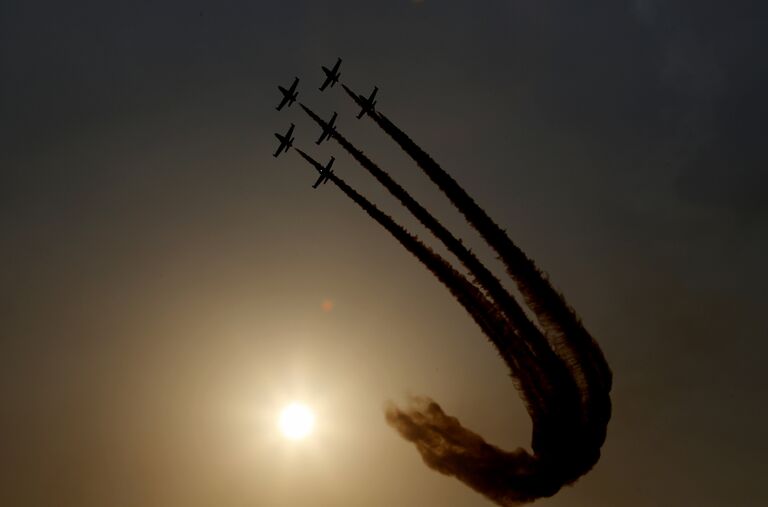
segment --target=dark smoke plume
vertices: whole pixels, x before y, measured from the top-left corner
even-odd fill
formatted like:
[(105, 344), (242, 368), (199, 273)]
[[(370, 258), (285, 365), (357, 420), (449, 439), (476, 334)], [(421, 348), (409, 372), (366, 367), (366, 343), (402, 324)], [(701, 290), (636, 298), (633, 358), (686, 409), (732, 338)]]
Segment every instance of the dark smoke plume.
[[(376, 111), (369, 111), (368, 115), (414, 160), (429, 178), (434, 182), (485, 240), (497, 253), (515, 282), (527, 305), (534, 313), (556, 352), (571, 371), (575, 380), (582, 389), (583, 417), (594, 423), (590, 425), (596, 432), (590, 436), (598, 447), (602, 444), (611, 410), (609, 394), (612, 382), (612, 374), (600, 348), (583, 326), (574, 312), (534, 263), (507, 235), (446, 171), (442, 169), (430, 156), (384, 115)], [(341, 86), (358, 104), (362, 104), (361, 98), (345, 85)]]
[[(474, 284), (440, 256), (334, 174), (328, 176), (335, 185), (391, 234), (439, 279), (475, 321), (509, 367), (511, 376), (533, 422), (532, 452), (520, 448), (511, 452), (497, 448), (444, 412), (437, 403), (427, 398), (413, 398), (407, 410), (391, 405), (386, 410), (387, 421), (406, 439), (413, 443), (428, 466), (444, 474), (453, 476), (501, 506), (514, 506), (552, 495), (590, 470), (599, 458), (611, 409), (610, 399), (611, 373), (600, 349), (573, 311), (536, 266), (442, 168), (387, 118), (372, 110), (368, 114), (414, 160), (497, 253), (541, 328), (529, 320), (517, 301), (491, 272), (447, 229), (383, 170), (336, 130), (331, 130), (331, 137), (394, 196), (464, 264), (474, 279)], [(302, 108), (314, 121), (325, 127), (326, 123), (302, 103)], [(324, 167), (300, 150), (296, 151), (320, 171)], [(361, 99), (343, 84), (345, 90), (360, 104)]]
[[(540, 347), (546, 339), (530, 321), (514, 298), (502, 285), (498, 278), (489, 271), (469, 249), (422, 206), (400, 185), (387, 172), (382, 169), (344, 137), (337, 130), (333, 130), (331, 134), (332, 138), (373, 176), (395, 197), (461, 261), (473, 275), (477, 281), (503, 309), (508, 318), (512, 320), (515, 326), (523, 328), (529, 333), (537, 337)], [(303, 104), (299, 105), (319, 126), (323, 127), (327, 124), (315, 113)]]
[[(538, 427), (545, 427), (548, 420), (562, 421), (565, 414), (553, 414), (546, 399), (551, 397), (541, 392), (531, 370), (535, 362), (516, 335), (514, 330), (505, 319), (499, 309), (463, 275), (454, 269), (451, 264), (398, 224), (333, 173), (329, 179), (374, 219), (392, 234), (401, 244), (427, 267), (449, 290), (483, 331), (510, 369), (515, 386), (521, 393), (529, 413)], [(324, 167), (300, 149), (295, 150), (319, 171)]]
[[(504, 341), (514, 344), (518, 351), (516, 358), (524, 367), (527, 382), (517, 383), (518, 389), (528, 390), (522, 395), (531, 419), (537, 423), (537, 430), (546, 426), (542, 421), (556, 418), (560, 421), (578, 418), (577, 391), (572, 378), (552, 350), (541, 332), (528, 318), (512, 295), (502, 286), (500, 282), (459, 239), (448, 230), (385, 171), (351, 143), (337, 130), (331, 130), (331, 137), (386, 188), (464, 264), (481, 287), (486, 290), (507, 320), (507, 337)], [(304, 104), (300, 104), (304, 111), (325, 130), (326, 122)], [(524, 374), (518, 366), (515, 379)], [(539, 438), (534, 438), (534, 447), (539, 449)], [(520, 351), (520, 347), (527, 347), (527, 351)], [(553, 403), (556, 398), (560, 403)], [(564, 400), (571, 400), (568, 405)]]
[[(470, 282), (447, 261), (400, 225), (355, 190), (343, 180), (334, 174), (329, 174), (329, 180), (396, 238), (401, 244), (427, 267), (448, 289), (461, 304), (480, 327), (485, 331), (506, 361), (508, 344), (502, 342), (497, 345), (494, 341), (497, 336), (504, 333), (506, 324), (498, 309)], [(298, 153), (318, 170), (322, 170), (323, 166), (301, 150), (295, 149)], [(515, 357), (510, 357), (509, 361), (515, 361)]]
[[(499, 254), (509, 273), (517, 283), (528, 304), (546, 330), (564, 334), (563, 327), (581, 327), (578, 319), (573, 311), (565, 302), (561, 295), (555, 291), (535, 264), (505, 233), (447, 172), (446, 172), (422, 149), (401, 130), (382, 114), (376, 111), (367, 113), (419, 166), (425, 173), (441, 190), (494, 250)], [(342, 83), (343, 88), (358, 104), (362, 104), (359, 96)], [(602, 376), (610, 387), (610, 374), (607, 367)], [(598, 346), (595, 353), (601, 354)], [(605, 364), (604, 359), (597, 362)]]
[[(448, 230), (427, 210), (420, 204), (384, 170), (348, 141), (338, 130), (333, 129), (330, 136), (396, 198), (429, 230), (457, 257), (473, 276), (478, 284), (485, 290), (500, 308), (513, 327), (521, 330), (521, 336), (526, 345), (539, 361), (550, 365), (550, 372), (561, 364), (557, 360), (542, 333), (529, 319), (512, 295), (504, 288), (496, 276), (492, 274), (468, 248)], [(324, 128), (327, 123), (305, 105), (300, 103), (303, 110), (319, 125)], [(546, 376), (542, 376), (540, 382), (547, 383)]]

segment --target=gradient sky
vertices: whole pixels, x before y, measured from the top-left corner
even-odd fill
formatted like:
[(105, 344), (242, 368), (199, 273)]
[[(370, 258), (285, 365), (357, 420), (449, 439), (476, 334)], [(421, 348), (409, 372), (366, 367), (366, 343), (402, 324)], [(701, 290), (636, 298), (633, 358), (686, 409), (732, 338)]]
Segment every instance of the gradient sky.
[[(764, 139), (768, 102), (768, 8), (764, 2), (664, 1), (487, 1), (284, 1), (69, 2), (4, 0), (0, 5), (0, 476), (0, 504), (12, 506), (260, 506), (481, 507), (490, 503), (458, 482), (425, 468), (415, 450), (383, 422), (383, 403), (410, 393), (430, 395), (488, 440), (510, 449), (530, 443), (530, 422), (500, 360), (475, 325), (438, 282), (390, 237), (331, 185), (313, 191), (314, 171), (293, 153), (274, 159), (275, 133), (296, 122), (296, 144), (322, 160), (334, 154), (338, 173), (432, 245), (437, 243), (332, 142), (314, 147), (319, 131), (295, 106), (277, 113), (278, 86), (300, 76), (299, 98), (324, 116), (339, 111), (338, 129), (390, 172), (501, 273), (493, 257), (440, 193), (370, 120), (354, 120), (357, 110), (339, 87), (320, 93), (321, 67), (343, 57), (342, 81), (361, 93), (379, 85), (378, 107), (434, 156), (549, 274), (601, 345), (614, 371), (614, 411), (601, 461), (588, 476), (538, 505), (549, 507), (765, 505), (768, 326), (765, 321), (768, 247), (768, 162)], [(287, 445), (274, 429), (274, 410), (293, 398), (305, 399), (318, 410), (318, 432), (299, 445)]]

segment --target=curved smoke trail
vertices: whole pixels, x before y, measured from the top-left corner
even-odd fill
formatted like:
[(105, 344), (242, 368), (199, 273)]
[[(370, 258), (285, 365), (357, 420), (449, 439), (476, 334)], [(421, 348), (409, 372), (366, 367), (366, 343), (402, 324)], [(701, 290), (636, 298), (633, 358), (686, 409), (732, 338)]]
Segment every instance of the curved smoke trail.
[[(437, 403), (427, 398), (414, 398), (405, 410), (390, 404), (386, 412), (387, 421), (406, 439), (413, 442), (426, 464), (439, 472), (453, 476), (503, 507), (517, 505), (552, 495), (590, 470), (599, 458), (611, 409), (610, 398), (611, 372), (598, 345), (584, 328), (576, 315), (537, 267), (449, 175), (393, 123), (378, 112), (368, 112), (374, 121), (402, 147), (498, 254), (541, 328), (531, 322), (516, 300), (490, 271), (462, 243), (382, 169), (334, 129), (330, 136), (393, 195), (467, 267), (477, 285), (455, 270), (453, 266), (334, 174), (328, 178), (370, 216), (386, 229), (442, 282), (478, 325), (509, 367), (512, 378), (533, 422), (532, 454), (521, 448), (510, 452), (495, 447), (445, 413)], [(303, 104), (304, 111), (324, 128), (327, 124)], [(321, 171), (322, 166), (300, 150), (300, 155)], [(360, 98), (344, 85), (345, 90), (360, 104)]]
[[(605, 431), (611, 412), (610, 391), (612, 383), (612, 373), (599, 346), (584, 327), (575, 313), (535, 264), (486, 213), (446, 171), (389, 119), (377, 111), (370, 111), (366, 114), (405, 151), (440, 189), (469, 223), (498, 254), (529, 308), (533, 311), (556, 352), (570, 370), (582, 390), (583, 422), (591, 446), (599, 449), (605, 438)], [(350, 88), (343, 84), (344, 90), (361, 106), (363, 101)]]

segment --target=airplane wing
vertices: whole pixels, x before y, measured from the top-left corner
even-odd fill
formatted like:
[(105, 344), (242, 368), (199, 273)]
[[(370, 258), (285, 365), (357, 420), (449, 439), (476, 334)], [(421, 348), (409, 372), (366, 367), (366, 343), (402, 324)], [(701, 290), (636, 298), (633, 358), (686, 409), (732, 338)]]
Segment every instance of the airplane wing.
[(295, 77), (295, 78), (290, 88), (290, 89), (289, 93), (292, 94), (296, 91), (296, 87), (297, 87), (299, 81), (298, 77)]
[[(280, 103), (277, 107), (276, 109), (279, 111), (280, 110), (284, 107), (289, 100), (289, 96), (288, 94), (284, 94), (283, 98)], [(278, 87), (282, 90), (285, 90), (281, 87)]]
[(295, 126), (293, 123), (292, 123), (288, 131), (285, 136), (286, 139), (290, 139), (294, 130)]
[(331, 71), (335, 74), (337, 73), (341, 63), (342, 62), (341, 58), (338, 58), (336, 64), (335, 63), (333, 70)]
[(321, 91), (323, 91), (328, 85), (332, 80), (332, 77), (329, 70), (325, 67), (323, 67), (323, 69), (326, 73), (326, 78), (325, 80), (319, 89)]
[(322, 183), (325, 177), (325, 175), (321, 174), (318, 178), (316, 182), (312, 185), (312, 188), (315, 189)]
[(283, 137), (282, 135), (275, 133), (275, 137), (280, 141), (280, 143), (276, 151), (273, 155), (274, 157), (278, 157), (285, 147), (289, 138), (290, 137)]
[(324, 130), (319, 138), (316, 142), (317, 145), (321, 144), (328, 136), (326, 130)]

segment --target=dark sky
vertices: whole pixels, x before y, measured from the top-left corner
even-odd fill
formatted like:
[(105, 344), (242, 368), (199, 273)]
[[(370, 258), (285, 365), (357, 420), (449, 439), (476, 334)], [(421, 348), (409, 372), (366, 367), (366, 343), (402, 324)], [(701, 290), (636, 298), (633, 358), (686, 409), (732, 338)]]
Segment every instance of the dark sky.
[[(511, 449), (530, 442), (530, 423), (499, 359), (452, 297), (402, 248), (331, 186), (312, 191), (313, 170), (292, 153), (274, 160), (275, 133), (296, 122), (296, 144), (322, 159), (336, 155), (336, 172), (426, 240), (430, 236), (332, 142), (316, 148), (317, 129), (295, 106), (277, 113), (278, 86), (300, 76), (299, 98), (325, 116), (337, 109), (339, 130), (386, 168), (494, 267), (492, 254), (393, 142), (364, 119), (339, 87), (320, 93), (321, 67), (343, 57), (342, 81), (361, 93), (379, 85), (378, 108), (428, 150), (550, 275), (604, 349), (614, 372), (614, 413), (600, 463), (574, 487), (536, 505), (547, 506), (765, 505), (768, 328), (764, 293), (768, 278), (768, 156), (763, 139), (768, 108), (768, 8), (764, 2), (664, 1), (303, 1), (67, 2), (3, 0), (0, 8), (0, 504), (19, 506), (424, 506), (479, 507), (490, 503), (455, 480), (432, 473), (383, 420), (383, 402), (411, 393), (430, 395), (490, 441)], [(301, 446), (288, 447), (273, 436), (274, 407), (297, 396), (310, 401), (318, 411), (318, 432)]]

